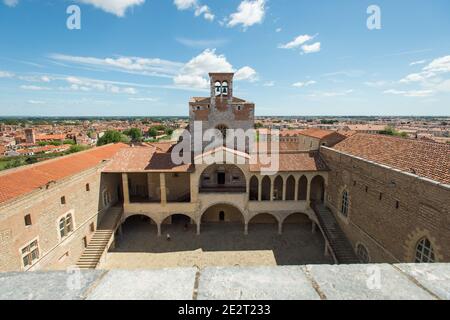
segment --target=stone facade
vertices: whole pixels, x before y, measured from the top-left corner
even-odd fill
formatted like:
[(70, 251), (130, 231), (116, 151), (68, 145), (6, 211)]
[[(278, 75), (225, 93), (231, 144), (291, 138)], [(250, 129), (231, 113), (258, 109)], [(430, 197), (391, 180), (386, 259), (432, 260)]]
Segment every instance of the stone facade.
[[(49, 184), (46, 188), (4, 204), (0, 206), (0, 271), (7, 271), (49, 269), (63, 269), (74, 264), (81, 255), (84, 249), (84, 237), (88, 242), (101, 219), (103, 210), (117, 201), (117, 181), (107, 176), (101, 179), (101, 166), (83, 172), (64, 180)], [(39, 258), (31, 265), (25, 266), (22, 260), (22, 249), (37, 239), (39, 254)], [(73, 224), (73, 229), (67, 236), (61, 237), (59, 227), (59, 220), (71, 213)], [(25, 218), (28, 214), (32, 225), (26, 225)], [(108, 203), (103, 203), (105, 198)]]
[[(414, 262), (417, 243), (425, 237), (430, 240), (434, 251), (436, 261), (441, 262), (450, 261), (450, 187), (432, 181), (344, 154), (332, 149), (322, 147), (321, 152), (331, 170), (328, 177), (327, 194), (327, 205), (333, 212), (343, 230), (355, 248), (360, 244), (366, 248), (369, 254), (370, 262)], [(349, 207), (347, 217), (341, 213), (343, 191), (348, 191)]]

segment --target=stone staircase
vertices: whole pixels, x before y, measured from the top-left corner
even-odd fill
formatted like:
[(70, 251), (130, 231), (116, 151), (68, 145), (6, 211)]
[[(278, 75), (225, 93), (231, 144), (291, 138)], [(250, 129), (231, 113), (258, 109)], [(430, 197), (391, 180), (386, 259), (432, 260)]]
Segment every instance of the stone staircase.
[(317, 215), (320, 226), (325, 234), (331, 248), (333, 254), (335, 258), (339, 264), (351, 264), (360, 263), (349, 241), (342, 230), (337, 222), (335, 217), (332, 213), (327, 207), (322, 204), (314, 204), (312, 206)]
[(101, 258), (108, 249), (111, 244), (114, 240), (114, 234), (122, 212), (122, 208), (116, 207), (111, 207), (105, 214), (103, 219), (95, 232), (92, 237), (88, 245), (79, 259), (77, 263), (77, 267), (81, 269), (95, 269), (99, 263)]

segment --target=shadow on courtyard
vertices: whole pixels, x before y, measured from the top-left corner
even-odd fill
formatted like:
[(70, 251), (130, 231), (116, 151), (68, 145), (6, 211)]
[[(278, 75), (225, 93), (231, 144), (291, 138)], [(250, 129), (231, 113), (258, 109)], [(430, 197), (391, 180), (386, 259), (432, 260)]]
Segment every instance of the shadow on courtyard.
[[(237, 223), (202, 223), (201, 235), (196, 236), (196, 226), (184, 223), (178, 223), (162, 226), (162, 237), (157, 237), (157, 229), (155, 225), (139, 217), (131, 217), (124, 223), (122, 236), (117, 238), (115, 249), (109, 251), (113, 253), (180, 253), (201, 250), (205, 252), (247, 252), (256, 254), (260, 251), (271, 251), (277, 265), (292, 265), (333, 263), (330, 258), (324, 256), (324, 241), (319, 231), (312, 235), (311, 224), (284, 224), (283, 229), (283, 235), (278, 235), (277, 224), (249, 224), (249, 235), (244, 235), (244, 225)], [(170, 234), (170, 241), (167, 240), (167, 234)]]

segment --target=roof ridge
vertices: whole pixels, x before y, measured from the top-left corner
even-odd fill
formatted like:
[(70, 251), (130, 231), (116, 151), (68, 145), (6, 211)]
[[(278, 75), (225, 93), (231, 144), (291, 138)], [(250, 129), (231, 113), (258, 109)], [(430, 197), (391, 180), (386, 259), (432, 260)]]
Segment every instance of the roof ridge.
[(67, 159), (73, 157), (78, 156), (92, 152), (97, 151), (101, 149), (106, 149), (106, 147), (111, 147), (117, 145), (127, 145), (119, 141), (119, 143), (112, 143), (105, 145), (92, 148), (78, 152), (62, 156), (39, 162), (31, 164), (24, 165), (19, 167), (9, 169), (0, 171), (0, 176), (4, 176), (9, 174), (18, 172), (42, 166), (42, 165), (60, 161), (63, 159)]

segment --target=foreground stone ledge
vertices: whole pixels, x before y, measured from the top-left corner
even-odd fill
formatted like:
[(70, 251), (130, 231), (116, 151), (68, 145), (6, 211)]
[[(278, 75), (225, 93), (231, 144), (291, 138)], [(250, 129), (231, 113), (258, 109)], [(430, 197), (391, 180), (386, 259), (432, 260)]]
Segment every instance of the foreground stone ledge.
[(450, 264), (371, 264), (367, 265), (322, 265), (263, 267), (210, 267), (199, 270), (195, 268), (181, 268), (149, 270), (71, 271), (26, 272), (0, 273), (0, 300), (77, 300), (81, 299), (106, 300), (134, 299), (157, 300), (210, 300), (214, 299), (231, 300), (279, 300), (358, 299), (366, 300), (383, 299), (450, 299)]

